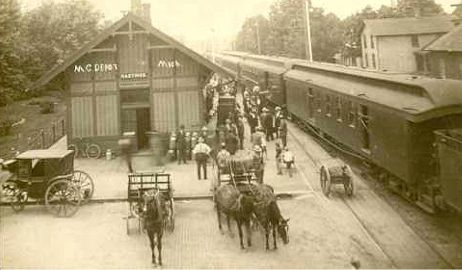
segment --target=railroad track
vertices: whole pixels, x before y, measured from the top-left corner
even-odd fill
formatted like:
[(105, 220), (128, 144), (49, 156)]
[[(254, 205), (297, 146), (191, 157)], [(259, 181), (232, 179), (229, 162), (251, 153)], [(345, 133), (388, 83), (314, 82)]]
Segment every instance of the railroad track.
[[(361, 169), (356, 165), (351, 162), (339, 157), (340, 155), (333, 150), (332, 146), (327, 145), (317, 138), (315, 138), (310, 134), (302, 130), (303, 134), (312, 138), (316, 142), (316, 146), (311, 145), (309, 146), (298, 137), (301, 135), (294, 134), (293, 128), (299, 128), (295, 126), (288, 128), (288, 134), (293, 143), (307, 156), (319, 175), (319, 169), (322, 161), (328, 158), (333, 158), (331, 154), (334, 153), (347, 164), (356, 172), (361, 171)], [(381, 240), (371, 230), (369, 226), (352, 204), (351, 200), (355, 200), (347, 197), (340, 197), (342, 202), (352, 214), (352, 215), (363, 232), (386, 257), (391, 263), (393, 268), (412, 268), (407, 265), (401, 265), (400, 261), (395, 259), (395, 255), (388, 248), (381, 244)], [(417, 232), (413, 228), (408, 222), (400, 217), (401, 219), (412, 232), (418, 237), (421, 242), (426, 244), (429, 248), (446, 267), (453, 268), (457, 267), (449, 261), (437, 250), (433, 244), (428, 241)], [(305, 183), (311, 191), (315, 190), (305, 174), (303, 169), (298, 170), (302, 175)], [(323, 201), (327, 201), (330, 200), (319, 192), (314, 192), (316, 199)], [(367, 181), (359, 174), (355, 172), (355, 181), (364, 183)], [(320, 158), (315, 156), (314, 152), (323, 156)], [(304, 166), (299, 164), (298, 163), (297, 167)], [(324, 207), (325, 203), (320, 205)], [(327, 146), (329, 150), (325, 150)], [(308, 149), (312, 150), (311, 153)], [(375, 192), (372, 189), (371, 192)]]

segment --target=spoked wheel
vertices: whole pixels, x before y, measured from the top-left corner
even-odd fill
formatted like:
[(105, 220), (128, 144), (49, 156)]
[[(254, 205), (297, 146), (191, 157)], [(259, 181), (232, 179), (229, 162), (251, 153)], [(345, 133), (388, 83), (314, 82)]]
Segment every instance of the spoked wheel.
[(100, 158), (101, 154), (101, 149), (99, 145), (95, 144), (91, 144), (87, 147), (86, 152), (87, 157), (91, 158), (96, 159)]
[(325, 196), (329, 196), (331, 187), (331, 178), (328, 169), (324, 166), (322, 166), (320, 172), (320, 180), (322, 191)]
[(72, 178), (73, 183), (80, 189), (81, 200), (81, 204), (85, 204), (89, 202), (93, 195), (94, 191), (94, 183), (91, 177), (86, 172), (78, 170), (74, 170)]
[(25, 190), (20, 189), (16, 183), (12, 181), (6, 181), (6, 183), (2, 185), (3, 191), (3, 196), (5, 196), (10, 204), (10, 205), (15, 212), (19, 212), (23, 210), (28, 199), (28, 194)]
[(69, 217), (75, 214), (78, 210), (80, 203), (81, 199), (80, 192), (79, 188), (70, 181), (66, 179), (63, 179), (54, 181), (47, 189), (45, 195), (45, 203), (47, 210), (53, 214), (58, 217)]
[(346, 195), (351, 197), (353, 195), (354, 191), (353, 178), (353, 174), (351, 168), (347, 165), (346, 171), (347, 169), (347, 175), (344, 177), (347, 179), (344, 179), (344, 186)]

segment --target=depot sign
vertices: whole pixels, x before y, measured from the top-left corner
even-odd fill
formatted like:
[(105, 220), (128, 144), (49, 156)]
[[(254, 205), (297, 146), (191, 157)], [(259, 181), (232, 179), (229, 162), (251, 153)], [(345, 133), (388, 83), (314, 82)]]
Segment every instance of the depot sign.
[(100, 64), (96, 64), (74, 65), (74, 72), (76, 73), (95, 72), (108, 72), (117, 71), (118, 69), (118, 64), (106, 64), (98, 63)]

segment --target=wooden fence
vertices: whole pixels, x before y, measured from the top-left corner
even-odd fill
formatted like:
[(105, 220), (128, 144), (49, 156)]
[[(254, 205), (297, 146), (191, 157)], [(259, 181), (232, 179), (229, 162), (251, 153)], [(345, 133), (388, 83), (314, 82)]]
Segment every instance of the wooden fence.
[(7, 160), (13, 158), (18, 154), (28, 150), (35, 149), (45, 149), (51, 146), (65, 135), (66, 135), (66, 124), (64, 118), (61, 118), (47, 126), (39, 129), (34, 130), (30, 130), (23, 132), (18, 132), (14, 134), (14, 131), (12, 131), (13, 135), (13, 139), (9, 140), (1, 145), (0, 146), (0, 158)]

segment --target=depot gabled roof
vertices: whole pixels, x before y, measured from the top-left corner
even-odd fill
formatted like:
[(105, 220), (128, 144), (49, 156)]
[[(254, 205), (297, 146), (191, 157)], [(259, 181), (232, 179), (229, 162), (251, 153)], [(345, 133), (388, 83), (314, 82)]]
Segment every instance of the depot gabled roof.
[(130, 21), (134, 22), (151, 34), (182, 52), (201, 64), (218, 73), (229, 75), (229, 72), (215, 64), (178, 41), (166, 34), (155, 28), (148, 22), (132, 13), (128, 13), (118, 21), (101, 33), (93, 40), (84, 45), (83, 47), (71, 55), (62, 63), (55, 66), (30, 86), (28, 90), (33, 90), (44, 85), (50, 81), (56, 76), (65, 70), (76, 61), (86, 54), (93, 48), (98, 45), (112, 35), (123, 26)]

